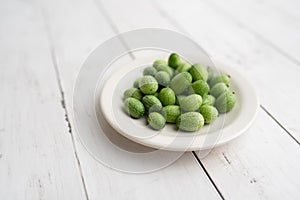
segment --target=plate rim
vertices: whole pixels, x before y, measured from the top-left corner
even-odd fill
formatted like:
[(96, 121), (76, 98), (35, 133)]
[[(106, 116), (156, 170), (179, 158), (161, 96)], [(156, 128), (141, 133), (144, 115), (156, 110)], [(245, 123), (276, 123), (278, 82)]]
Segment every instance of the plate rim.
[[(254, 88), (248, 78), (241, 73), (240, 71), (229, 66), (218, 60), (212, 58), (212, 62), (215, 64), (216, 68), (226, 72), (226, 68), (229, 71), (234, 72), (235, 75), (231, 76), (233, 77), (237, 75), (246, 83), (246, 87), (251, 91), (253, 103), (253, 107), (255, 107), (250, 117), (250, 119), (243, 127), (236, 131), (236, 133), (227, 135), (222, 132), (228, 130), (228, 127), (232, 126), (231, 123), (226, 127), (224, 129), (220, 130), (222, 134), (218, 133), (222, 136), (212, 145), (205, 145), (203, 146), (199, 145), (204, 136), (210, 136), (206, 134), (193, 135), (194, 139), (192, 143), (187, 147), (185, 144), (182, 148), (178, 143), (176, 147), (176, 145), (166, 146), (166, 141), (171, 140), (169, 139), (175, 138), (168, 135), (162, 135), (158, 134), (154, 137), (143, 139), (134, 137), (130, 134), (126, 133), (126, 131), (122, 130), (111, 118), (107, 116), (107, 105), (105, 104), (103, 99), (105, 95), (102, 95), (104, 87), (108, 84), (106, 82), (101, 91), (100, 100), (96, 101), (101, 104), (100, 105), (103, 114), (105, 119), (111, 126), (114, 129), (120, 134), (129, 139), (137, 143), (153, 148), (166, 150), (173, 151), (185, 151), (204, 150), (212, 148), (225, 144), (241, 135), (246, 132), (246, 131), (253, 123), (258, 113), (259, 107), (259, 98)], [(225, 67), (225, 70), (220, 69), (220, 65), (221, 66)], [(209, 134), (215, 133), (217, 131), (210, 133)], [(186, 136), (179, 136), (184, 138)], [(189, 139), (192, 137), (188, 135)], [(182, 142), (184, 140), (181, 138)]]

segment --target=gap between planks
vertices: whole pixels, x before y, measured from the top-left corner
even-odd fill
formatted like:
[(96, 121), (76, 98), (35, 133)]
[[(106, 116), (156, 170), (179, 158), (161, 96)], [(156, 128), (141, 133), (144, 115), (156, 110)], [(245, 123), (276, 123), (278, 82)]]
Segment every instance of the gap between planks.
[(119, 29), (118, 28), (109, 14), (105, 8), (101, 0), (94, 0), (94, 2), (100, 14), (104, 16), (108, 23), (111, 27), (113, 31), (117, 35), (118, 35), (120, 41), (128, 52), (130, 57), (134, 60), (135, 60), (135, 56), (132, 53), (128, 45), (122, 36), (123, 35), (119, 35), (120, 33)]
[[(115, 23), (111, 17), (102, 3), (101, 0), (94, 0), (99, 12), (106, 18), (112, 28), (112, 29), (116, 34), (120, 34), (120, 32)], [(220, 198), (224, 200), (225, 199), (224, 197), (211, 177), (200, 160), (197, 156), (197, 154), (193, 151), (192, 150), (192, 154), (196, 161), (200, 166), (206, 175), (213, 186), (220, 197)], [(121, 37), (120, 39), (125, 48), (128, 50), (130, 55), (133, 60), (135, 60), (135, 56), (131, 53), (129, 48), (125, 40)], [(173, 20), (176, 25), (178, 25), (174, 27), (180, 26), (179, 25), (177, 22), (176, 24), (176, 20)], [(180, 30), (184, 30), (181, 26), (180, 29)], [(159, 13), (163, 14), (163, 11)], [(186, 32), (185, 30), (184, 32)]]
[[(60, 75), (59, 69), (54, 48), (49, 25), (43, 11), (43, 14), (46, 30), (48, 37), (51, 55), (56, 75), (58, 85), (61, 95), (61, 104), (63, 109), (65, 113), (65, 117), (71, 137), (75, 155), (78, 164), (81, 177), (83, 185), (85, 192), (86, 198), (89, 199), (84, 179), (80, 162), (78, 157), (71, 125), (69, 120), (68, 111), (66, 107), (65, 97)], [(218, 6), (212, 3), (206, 3), (210, 6), (221, 11), (225, 16), (229, 18), (233, 21), (238, 25), (246, 30), (258, 39), (264, 43), (268, 45), (287, 58), (293, 62), (298, 66), (300, 66), (300, 62), (298, 61), (290, 55), (283, 51), (277, 46), (270, 41), (263, 37), (258, 33), (248, 27), (241, 22), (232, 17), (232, 16)], [(119, 30), (105, 8), (100, 0), (94, 0), (99, 12), (105, 17), (112, 29), (116, 34), (120, 34)], [(165, 12), (155, 1), (153, 5), (159, 12), (162, 16), (168, 19), (170, 23), (174, 25), (179, 30), (187, 33), (187, 31), (174, 19)], [(224, 198), (202, 163), (195, 152), (192, 152), (195, 158), (208, 177), (210, 181), (222, 199)], [(263, 106), (261, 105), (261, 109), (266, 113), (295, 141), (300, 145), (300, 144), (289, 132), (279, 121), (275, 119), (273, 115)], [(125, 40), (120, 36), (120, 41), (124, 46), (125, 48), (129, 50), (129, 48)], [(130, 56), (133, 60), (135, 59), (134, 55), (129, 51)]]
[(72, 146), (78, 167), (85, 195), (86, 199), (87, 200), (89, 200), (89, 198), (85, 181), (83, 174), (83, 169), (82, 171), (81, 163), (78, 156), (77, 149), (75, 143), (74, 135), (69, 117), (69, 115), (66, 104), (66, 100), (64, 91), (62, 83), (58, 64), (57, 59), (56, 52), (53, 43), (54, 42), (52, 37), (51, 30), (44, 8), (40, 4), (39, 6), (43, 20), (48, 40), (50, 53), (51, 58), (55, 72), (56, 79), (61, 98), (61, 106), (64, 112), (66, 122), (68, 127), (68, 131), (70, 135), (72, 144)]
[(201, 161), (197, 155), (195, 151), (192, 151), (192, 153), (194, 157), (207, 176), (210, 181), (217, 192), (221, 198), (221, 199), (225, 200), (225, 199), (221, 192), (218, 188), (217, 185), (216, 185), (208, 172)]
[(260, 105), (261, 109), (273, 120), (277, 123), (277, 125), (283, 129), (291, 138), (292, 139), (299, 145), (300, 145), (300, 142), (286, 129), (273, 115), (262, 105)]
[[(258, 33), (254, 31), (245, 25), (241, 22), (232, 17), (232, 16), (215, 4), (213, 5), (210, 4), (205, 1), (206, 4), (214, 9), (218, 9), (218, 10), (222, 11), (223, 15), (231, 20), (239, 26), (247, 31), (251, 34), (256, 38), (261, 41), (261, 42), (266, 44), (272, 48), (280, 54), (288, 59), (300, 67), (300, 62), (298, 61), (294, 58), (283, 51), (278, 47), (270, 41), (263, 37)], [(187, 34), (189, 34), (177, 21), (164, 10), (164, 8), (160, 7), (157, 1), (151, 1), (154, 8), (157, 9), (160, 14), (164, 17), (175, 27), (179, 30)], [(300, 146), (300, 142), (280, 123), (264, 106), (260, 105), (261, 109), (269, 116), (270, 116), (273, 121), (281, 128)]]

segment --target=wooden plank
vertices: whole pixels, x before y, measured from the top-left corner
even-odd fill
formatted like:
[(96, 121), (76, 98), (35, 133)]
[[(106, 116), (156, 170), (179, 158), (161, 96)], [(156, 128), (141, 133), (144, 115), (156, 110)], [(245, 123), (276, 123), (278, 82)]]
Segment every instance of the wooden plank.
[(0, 106), (0, 199), (85, 199), (85, 195), (71, 140), (64, 117), (64, 111), (60, 103), (61, 98), (50, 54), (47, 35), (39, 13), (31, 3), (13, 0), (0, 2), (0, 63), (1, 67), (0, 80), (0, 89), (1, 93)]
[(238, 139), (231, 142), (231, 143), (215, 149), (207, 156), (202, 159), (203, 164), (219, 189), (225, 198), (232, 199), (298, 199), (300, 195), (299, 187), (300, 183), (299, 177), (300, 175), (299, 169), (300, 165), (299, 159), (300, 155), (299, 146), (290, 138), (285, 135), (284, 130), (280, 129), (278, 126), (267, 114), (260, 110), (257, 120), (247, 133)]
[(279, 52), (300, 65), (300, 56), (298, 44), (300, 43), (300, 26), (299, 21), (300, 17), (298, 11), (300, 6), (300, 2), (291, 0), (285, 1), (278, 0), (272, 1), (259, 1), (247, 0), (242, 2), (237, 0), (232, 0), (225, 2), (217, 0), (205, 2), (218, 9), (228, 17), (230, 17), (255, 34), (271, 46), (277, 49)]
[[(285, 193), (289, 193), (293, 197), (297, 197), (298, 193), (295, 186), (299, 185), (298, 179), (292, 177), (296, 172), (295, 164), (298, 168), (299, 163), (295, 163), (295, 159), (299, 156), (298, 145), (278, 126), (266, 114), (261, 112), (256, 124), (248, 132), (249, 136), (245, 135), (242, 140), (237, 140), (226, 146), (217, 149), (202, 162), (222, 193), (225, 198), (231, 198), (246, 197), (242, 194), (253, 194), (248, 197), (272, 198), (276, 195), (284, 197)], [(171, 1), (161, 3), (155, 7), (162, 5), (167, 12), (160, 11), (163, 17), (159, 19), (157, 12), (148, 5), (143, 2), (144, 6), (133, 7), (145, 15), (140, 15), (128, 14), (135, 13), (131, 9), (115, 10), (113, 6), (107, 7), (108, 3), (105, 4), (107, 9), (115, 21), (125, 24), (128, 20), (133, 25), (126, 29), (133, 29), (139, 26), (143, 26), (143, 21), (142, 17), (147, 18), (147, 14), (151, 12), (151, 19), (165, 28), (166, 19), (171, 19), (165, 15), (173, 16), (170, 22), (185, 29), (189, 33), (212, 54), (219, 59), (224, 60), (235, 65), (240, 64), (247, 65), (241, 70), (246, 70), (250, 77), (255, 77), (255, 81), (260, 80), (256, 78), (261, 71), (257, 71), (256, 67), (249, 68), (254, 61), (259, 64), (255, 59), (256, 55), (252, 52), (257, 49), (261, 49), (263, 56), (280, 58), (273, 62), (281, 61), (281, 63), (292, 65), (290, 61), (277, 54), (274, 50), (262, 44), (246, 31), (242, 30), (232, 22), (225, 20), (214, 11), (196, 1), (188, 5), (178, 2)], [(261, 87), (260, 94), (264, 94), (270, 88), (268, 81), (261, 80), (255, 85)], [(231, 169), (226, 164), (227, 153), (231, 156), (229, 162), (233, 162), (237, 163), (237, 168)], [(274, 152), (284, 158), (285, 153), (291, 156), (284, 159), (284, 166), (280, 159), (272, 158)], [(270, 66), (274, 63), (267, 60), (260, 66)], [(236, 48), (244, 46), (241, 54), (236, 53)], [(205, 29), (195, 28), (195, 24), (201, 24)], [(238, 152), (243, 146), (250, 147), (242, 152)], [(270, 173), (266, 172), (265, 167), (272, 169)], [(291, 149), (282, 148), (286, 145), (291, 146)], [(281, 187), (284, 183), (288, 185), (285, 187)], [(279, 185), (277, 178), (282, 181)], [(113, 1), (109, 1), (110, 5), (113, 5)], [(179, 15), (174, 15), (174, 13), (182, 13)], [(264, 134), (262, 139), (259, 134)], [(288, 174), (289, 179), (284, 178)], [(254, 159), (259, 156), (260, 159)], [(265, 99), (270, 98), (268, 95)], [(229, 177), (225, 179), (222, 177)]]
[[(219, 197), (213, 186), (209, 181), (206, 175), (191, 153), (184, 154), (182, 157), (169, 167), (153, 173), (137, 175), (122, 173), (106, 167), (100, 164), (90, 156), (80, 143), (76, 134), (76, 149), (78, 153), (88, 193), (90, 199), (108, 198), (117, 199), (123, 198), (134, 199), (138, 199), (142, 196), (146, 199), (162, 198), (167, 199), (184, 198), (188, 192), (192, 200), (201, 197), (208, 199), (218, 199)], [(73, 1), (66, 0), (62, 1), (51, 1), (43, 2), (42, 7), (49, 25), (49, 29), (53, 39), (53, 44), (57, 57), (61, 78), (66, 96), (67, 109), (71, 111), (72, 89), (76, 75), (84, 58), (88, 53), (87, 49), (92, 49), (110, 36), (114, 35), (117, 31), (121, 30), (119, 26), (115, 27), (109, 20), (101, 8), (96, 6), (93, 1)], [(60, 7), (56, 7), (59, 2)], [(69, 30), (73, 30), (71, 35)], [(180, 178), (180, 183), (177, 182)]]
[[(299, 165), (297, 159), (299, 156), (299, 145), (280, 128), (267, 114), (261, 111), (253, 127), (249, 130), (245, 136), (227, 145), (216, 149), (202, 161), (203, 164), (225, 198), (241, 199), (246, 197), (251, 199), (260, 198), (288, 198), (295, 199), (300, 196), (298, 189), (300, 182), (295, 176), (300, 176), (298, 171)], [(173, 17), (170, 21), (176, 21), (181, 27), (187, 31), (212, 54), (219, 59), (224, 60), (243, 70), (252, 78), (253, 82), (260, 93), (263, 103), (269, 106), (276, 102), (277, 107), (274, 106), (272, 111), (282, 112), (282, 94), (277, 98), (270, 94), (273, 90), (270, 82), (276, 82), (274, 77), (278, 78), (279, 74), (283, 74), (282, 66), (289, 66), (285, 69), (289, 75), (295, 73), (297, 69), (293, 62), (283, 56), (273, 49), (256, 38), (249, 32), (230, 20), (226, 19), (215, 10), (205, 4), (201, 4), (197, 1), (193, 1), (188, 4), (182, 3), (178, 1), (164, 2), (159, 5), (163, 7), (164, 16)], [(172, 14), (185, 10), (189, 13), (188, 14), (176, 15)], [(293, 87), (292, 82), (282, 83), (287, 87)], [(291, 113), (294, 109), (289, 104), (286, 109)], [(204, 28), (195, 29), (195, 24)], [(284, 93), (284, 88), (280, 88), (279, 91)]]
[[(291, 134), (296, 140), (300, 141), (300, 127), (299, 129), (300, 120), (297, 114), (294, 110), (300, 110), (300, 105), (294, 100), (299, 98), (298, 86), (300, 83), (300, 79), (297, 78), (300, 73), (300, 67), (288, 58), (280, 54), (277, 50), (265, 43), (239, 24), (223, 16), (219, 11), (205, 3), (194, 1), (184, 5), (179, 2), (174, 5), (168, 5), (172, 3), (167, 1), (160, 4), (169, 12), (164, 14), (172, 21), (178, 21), (179, 26), (184, 29), (215, 58), (223, 61), (245, 72), (247, 76), (251, 79), (260, 97), (262, 105), (287, 129), (288, 134)], [(187, 15), (172, 15), (183, 10), (189, 11)]]

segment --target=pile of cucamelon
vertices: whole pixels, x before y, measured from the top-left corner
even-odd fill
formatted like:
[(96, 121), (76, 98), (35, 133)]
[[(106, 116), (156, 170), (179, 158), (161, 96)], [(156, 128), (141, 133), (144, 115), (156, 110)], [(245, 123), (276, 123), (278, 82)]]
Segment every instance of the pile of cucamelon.
[(234, 93), (229, 90), (230, 76), (225, 74), (215, 76), (212, 68), (204, 66), (200, 64), (191, 64), (182, 61), (179, 55), (172, 53), (169, 57), (167, 62), (163, 60), (156, 60), (153, 65), (145, 68), (143, 72), (144, 76), (137, 79), (133, 84), (133, 88), (127, 89), (124, 93), (124, 103), (126, 113), (133, 118), (137, 119), (146, 115), (148, 124), (155, 130), (162, 129), (166, 123), (175, 123), (180, 130), (187, 131), (197, 131), (206, 124), (210, 124), (217, 118), (219, 114), (228, 112), (234, 107), (236, 100)]

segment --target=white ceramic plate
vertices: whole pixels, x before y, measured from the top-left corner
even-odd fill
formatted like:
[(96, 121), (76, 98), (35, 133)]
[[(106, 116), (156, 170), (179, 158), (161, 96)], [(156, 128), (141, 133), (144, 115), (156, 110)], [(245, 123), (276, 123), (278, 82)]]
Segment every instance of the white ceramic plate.
[(222, 63), (215, 61), (214, 62), (218, 72), (230, 74), (231, 78), (231, 90), (235, 92), (237, 99), (234, 109), (228, 113), (220, 115), (217, 120), (210, 125), (206, 125), (197, 132), (179, 132), (174, 125), (167, 124), (162, 130), (158, 131), (152, 129), (146, 125), (146, 118), (138, 119), (131, 119), (124, 111), (123, 93), (126, 89), (131, 88), (135, 79), (141, 76), (144, 68), (154, 60), (158, 58), (162, 58), (166, 59), (167, 53), (160, 53), (160, 55), (155, 54), (146, 58), (136, 59), (127, 66), (120, 67), (109, 75), (101, 91), (100, 99), (99, 100), (103, 115), (112, 127), (121, 134), (130, 139), (136, 142), (147, 146), (165, 150), (182, 151), (202, 150), (212, 148), (228, 142), (245, 132), (253, 122), (258, 111), (259, 105), (258, 97), (250, 83), (241, 73), (230, 67)]

